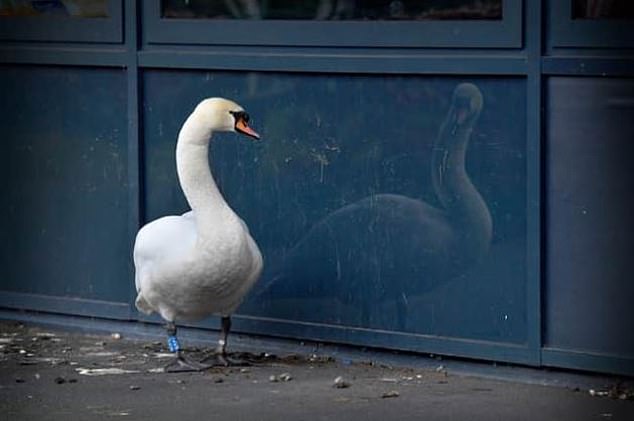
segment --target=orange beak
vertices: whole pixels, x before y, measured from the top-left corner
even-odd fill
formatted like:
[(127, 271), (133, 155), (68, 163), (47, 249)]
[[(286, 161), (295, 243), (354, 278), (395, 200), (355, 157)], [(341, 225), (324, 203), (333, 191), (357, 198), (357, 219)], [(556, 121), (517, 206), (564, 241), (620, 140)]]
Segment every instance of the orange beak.
[(258, 139), (260, 139), (260, 135), (256, 132), (250, 127), (248, 125), (244, 120), (243, 118), (239, 118), (236, 122), (235, 126), (235, 130), (238, 132), (253, 138), (257, 140)]

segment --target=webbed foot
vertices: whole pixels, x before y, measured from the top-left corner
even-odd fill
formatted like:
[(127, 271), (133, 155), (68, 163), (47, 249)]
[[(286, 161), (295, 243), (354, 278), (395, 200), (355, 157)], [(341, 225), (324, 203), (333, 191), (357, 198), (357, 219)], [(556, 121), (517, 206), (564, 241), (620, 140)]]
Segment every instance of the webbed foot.
[(245, 367), (253, 365), (249, 361), (244, 359), (231, 356), (225, 353), (220, 352), (216, 352), (204, 358), (201, 363), (209, 364), (211, 367), (215, 367), (219, 366), (224, 367)]
[(184, 356), (179, 352), (178, 352), (173, 360), (168, 363), (164, 368), (165, 372), (171, 372), (169, 373), (180, 372), (198, 372), (203, 371), (211, 367), (211, 365), (204, 364), (190, 359)]

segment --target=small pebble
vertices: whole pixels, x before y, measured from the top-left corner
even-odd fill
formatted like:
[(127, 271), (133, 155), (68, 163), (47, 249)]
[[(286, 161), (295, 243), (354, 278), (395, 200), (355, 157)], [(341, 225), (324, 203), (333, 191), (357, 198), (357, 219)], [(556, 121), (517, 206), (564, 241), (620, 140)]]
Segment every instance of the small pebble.
[(248, 373), (251, 371), (247, 368), (241, 368), (240, 371), (240, 373)]
[(22, 378), (15, 378), (15, 382), (18, 383), (25, 383), (25, 380)]
[(393, 398), (401, 396), (399, 392), (395, 390), (391, 390), (391, 391), (386, 392), (381, 395), (382, 398)]
[(62, 377), (56, 377), (54, 380), (55, 383), (58, 384), (62, 384), (66, 383), (66, 379)]
[(180, 379), (176, 381), (178, 382), (176, 383), (181, 384), (185, 384), (185, 381), (181, 379)]
[(122, 335), (119, 333), (118, 333), (114, 332), (116, 333), (111, 333), (111, 335), (110, 335), (112, 339), (118, 340), (122, 338)]
[(592, 396), (607, 396), (608, 394), (608, 392), (606, 391), (598, 391), (590, 388), (589, 393)]
[(218, 377), (214, 379), (214, 383), (220, 384), (218, 383), (222, 383), (225, 381), (222, 378)]
[(290, 373), (281, 373), (279, 377), (280, 380), (286, 382), (293, 380), (293, 378)]
[(79, 381), (75, 378), (70, 378), (69, 380), (68, 378), (68, 383), (76, 383)]
[(130, 385), (129, 388), (130, 390), (135, 391), (140, 390), (141, 388), (140, 386), (136, 385)]
[(337, 376), (339, 377), (336, 377), (333, 383), (333, 387), (341, 389), (350, 387), (350, 383), (344, 380), (342, 376)]
[(270, 375), (269, 377), (269, 381), (272, 382), (279, 382), (279, 377), (275, 375)]

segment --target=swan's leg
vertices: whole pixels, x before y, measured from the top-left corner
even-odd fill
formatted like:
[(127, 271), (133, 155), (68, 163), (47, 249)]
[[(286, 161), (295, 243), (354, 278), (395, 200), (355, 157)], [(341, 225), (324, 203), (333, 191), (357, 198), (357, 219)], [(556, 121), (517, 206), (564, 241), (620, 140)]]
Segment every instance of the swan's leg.
[(168, 322), (166, 325), (166, 329), (168, 336), (168, 348), (175, 356), (173, 360), (165, 366), (165, 372), (180, 372), (201, 371), (210, 367), (189, 359), (184, 356), (176, 335), (176, 325), (172, 322)]
[(230, 316), (222, 316), (221, 321), (221, 328), (220, 337), (218, 341), (218, 345), (215, 350), (214, 354), (202, 360), (205, 362), (213, 358), (216, 362), (214, 365), (231, 366), (245, 366), (250, 365), (247, 361), (236, 359), (228, 356), (226, 350), (227, 339), (231, 328), (231, 320)]
[(226, 359), (226, 345), (228, 337), (229, 332), (231, 327), (231, 320), (230, 316), (222, 316), (221, 319), (221, 329), (220, 336), (216, 350), (216, 354), (220, 356), (221, 358)]

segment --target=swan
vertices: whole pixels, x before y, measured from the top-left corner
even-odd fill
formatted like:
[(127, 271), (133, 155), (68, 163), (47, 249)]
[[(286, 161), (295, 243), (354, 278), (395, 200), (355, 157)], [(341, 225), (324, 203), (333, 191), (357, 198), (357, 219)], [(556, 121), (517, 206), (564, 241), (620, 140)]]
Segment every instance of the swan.
[[(406, 325), (408, 309), (408, 297), (431, 290), (440, 284), (463, 274), (477, 263), (488, 251), (492, 236), (492, 220), (488, 207), (468, 176), (465, 164), (468, 143), (483, 106), (482, 94), (475, 84), (461, 83), (454, 90), (450, 107), (434, 142), (431, 159), (431, 174), (432, 186), (440, 206), (434, 206), (419, 199), (397, 194), (374, 194), (342, 207), (322, 218), (297, 242), (277, 269), (271, 268), (271, 274), (257, 294), (269, 297), (258, 301), (264, 304), (277, 299), (310, 299), (318, 297), (328, 297), (346, 305), (353, 313), (343, 317), (347, 323), (357, 321), (361, 326), (403, 329)], [(307, 306), (289, 306), (290, 313), (274, 316), (304, 319), (315, 313)], [(381, 312), (380, 307), (388, 299), (395, 303), (396, 317)], [(309, 320), (337, 324), (343, 322), (336, 310), (319, 314), (328, 315), (333, 319)], [(371, 319), (375, 314), (380, 320)], [(278, 313), (283, 306), (277, 306)]]
[(224, 366), (231, 363), (226, 354), (226, 342), (231, 326), (231, 315), (260, 276), (263, 264), (263, 258), (246, 225), (225, 201), (214, 180), (209, 166), (208, 151), (212, 133), (217, 131), (236, 132), (257, 140), (260, 136), (248, 125), (249, 115), (235, 102), (221, 98), (208, 98), (199, 103), (184, 123), (179, 133), (176, 148), (176, 158), (178, 179), (191, 210), (179, 216), (166, 216), (153, 221), (142, 227), (136, 237), (133, 254), (137, 295), (135, 303), (138, 310), (146, 314), (158, 313), (167, 322), (168, 346), (175, 357), (165, 370), (172, 371), (202, 370), (207, 366), (184, 357), (176, 335), (176, 322), (181, 321), (196, 321), (212, 315), (221, 316), (221, 331), (215, 355)]

